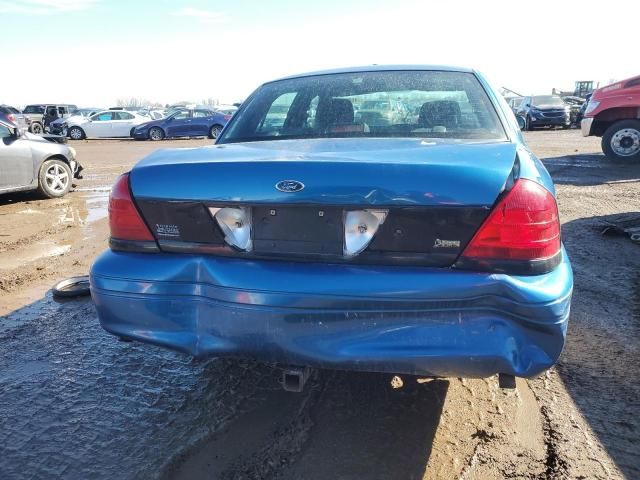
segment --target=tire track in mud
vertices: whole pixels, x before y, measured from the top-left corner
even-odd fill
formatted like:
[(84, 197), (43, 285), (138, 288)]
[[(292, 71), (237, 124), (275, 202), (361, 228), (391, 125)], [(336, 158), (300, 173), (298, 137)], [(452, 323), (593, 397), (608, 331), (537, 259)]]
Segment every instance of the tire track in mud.
[(323, 388), (319, 381), (315, 380), (308, 383), (305, 389), (304, 396), (296, 407), (289, 422), (279, 427), (268, 439), (267, 443), (257, 451), (243, 458), (229, 469), (220, 475), (220, 480), (242, 480), (246, 479), (255, 480), (281, 478), (284, 469), (295, 462), (296, 458), (310, 437), (314, 423), (311, 417), (311, 412), (321, 395)]
[(544, 441), (546, 449), (546, 457), (545, 462), (546, 470), (544, 476), (540, 480), (548, 479), (551, 480), (564, 480), (569, 478), (569, 465), (567, 461), (563, 456), (560, 450), (560, 445), (563, 440), (562, 434), (554, 428), (549, 412), (549, 407), (543, 404), (540, 409), (543, 420), (543, 427)]
[(210, 436), (176, 458), (164, 469), (162, 479), (186, 479), (206, 477), (227, 480), (279, 478), (288, 465), (292, 464), (309, 438), (314, 423), (311, 417), (313, 409), (321, 395), (325, 385), (315, 376), (309, 380), (303, 393), (297, 394), (283, 391), (273, 374), (265, 389), (245, 401), (235, 416)]

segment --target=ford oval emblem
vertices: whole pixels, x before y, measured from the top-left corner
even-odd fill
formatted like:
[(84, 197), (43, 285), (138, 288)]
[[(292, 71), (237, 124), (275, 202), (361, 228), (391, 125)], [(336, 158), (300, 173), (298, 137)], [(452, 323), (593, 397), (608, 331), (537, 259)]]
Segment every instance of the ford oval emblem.
[(285, 180), (278, 182), (275, 186), (276, 189), (282, 192), (288, 193), (292, 193), (301, 191), (305, 187), (303, 183), (295, 180)]

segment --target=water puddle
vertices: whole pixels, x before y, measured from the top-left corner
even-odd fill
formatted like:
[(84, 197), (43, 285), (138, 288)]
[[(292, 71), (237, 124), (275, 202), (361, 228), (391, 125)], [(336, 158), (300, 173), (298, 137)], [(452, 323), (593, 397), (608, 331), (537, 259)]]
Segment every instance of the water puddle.
[(60, 224), (65, 224), (85, 226), (107, 217), (108, 198), (109, 192), (104, 190), (87, 189), (81, 192), (81, 196), (74, 198), (72, 202), (68, 204), (56, 209), (57, 221)]
[(87, 215), (84, 221), (85, 223), (89, 224), (107, 217), (108, 199), (109, 191), (99, 191), (86, 196), (86, 201)]
[(40, 259), (58, 256), (67, 253), (71, 248), (71, 244), (59, 245), (50, 239), (46, 239), (26, 246), (19, 249), (0, 253), (0, 270), (8, 270), (15, 269), (23, 265)]

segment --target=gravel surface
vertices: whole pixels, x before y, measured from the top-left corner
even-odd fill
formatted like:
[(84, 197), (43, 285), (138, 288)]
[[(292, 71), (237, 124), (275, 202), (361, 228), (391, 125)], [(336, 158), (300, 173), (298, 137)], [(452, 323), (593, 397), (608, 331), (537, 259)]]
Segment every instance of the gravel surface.
[(319, 371), (302, 394), (288, 394), (277, 387), (278, 370), (246, 361), (212, 359), (203, 362), (150, 346), (119, 342), (100, 328), (89, 299), (56, 302), (48, 289), (58, 279), (86, 273), (93, 259), (107, 245), (106, 205), (109, 185), (144, 155), (160, 147), (207, 145), (211, 140), (185, 140), (160, 142), (86, 141), (73, 143), (87, 175), (66, 198), (43, 201), (29, 194), (0, 196), (0, 386), (0, 479), (101, 478), (339, 479), (502, 478), (640, 478), (640, 390), (638, 386), (640, 321), (639, 247), (624, 237), (601, 236), (603, 218), (611, 221), (628, 212), (640, 212), (640, 165), (622, 165), (607, 161), (600, 152), (598, 138), (582, 138), (577, 131), (527, 132), (527, 141), (548, 168), (556, 182), (565, 243), (575, 269), (575, 290), (567, 346), (557, 366), (536, 380), (518, 380), (518, 391), (500, 391), (495, 378), (480, 380), (404, 378), (404, 388), (392, 389), (388, 375)]

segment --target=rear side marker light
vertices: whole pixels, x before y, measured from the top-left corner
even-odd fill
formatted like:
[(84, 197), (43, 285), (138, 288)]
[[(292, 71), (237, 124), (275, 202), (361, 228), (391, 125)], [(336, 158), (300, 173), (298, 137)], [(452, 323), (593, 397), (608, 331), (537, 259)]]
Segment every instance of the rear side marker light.
[(538, 183), (525, 179), (519, 179), (508, 193), (499, 201), (465, 249), (461, 258), (471, 260), (526, 261), (545, 260), (557, 255), (561, 250), (560, 225), (556, 201), (553, 195)]
[(130, 190), (129, 183), (129, 175), (125, 174), (120, 176), (112, 188), (109, 200), (109, 218), (110, 234), (113, 239), (132, 241), (154, 241), (154, 238), (139, 213), (133, 201)]

